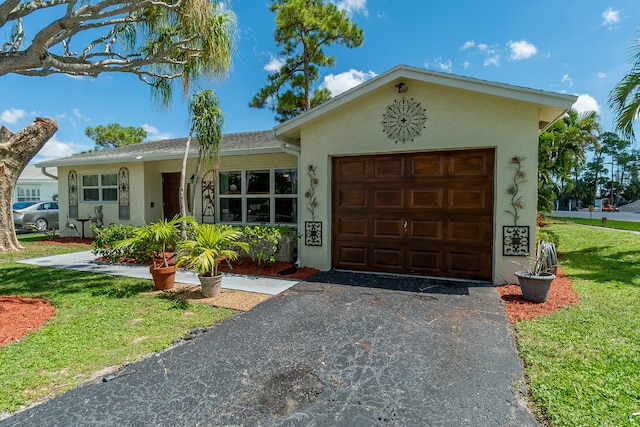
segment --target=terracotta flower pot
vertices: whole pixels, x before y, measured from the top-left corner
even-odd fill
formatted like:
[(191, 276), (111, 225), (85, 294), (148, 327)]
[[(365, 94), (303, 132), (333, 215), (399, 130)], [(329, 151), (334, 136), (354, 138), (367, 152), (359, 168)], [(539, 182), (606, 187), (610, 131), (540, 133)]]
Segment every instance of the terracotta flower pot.
[(547, 301), (551, 283), (556, 276), (554, 274), (548, 273), (536, 276), (526, 271), (519, 271), (514, 273), (518, 278), (522, 293), (522, 295), (525, 300), (537, 303), (542, 303)]
[(200, 275), (198, 276), (201, 283), (203, 297), (207, 298), (219, 296), (221, 292), (222, 274), (215, 276), (204, 276)]
[(157, 290), (163, 290), (170, 289), (174, 287), (175, 279), (177, 268), (174, 266), (170, 266), (168, 267), (150, 267), (150, 272), (152, 276)]

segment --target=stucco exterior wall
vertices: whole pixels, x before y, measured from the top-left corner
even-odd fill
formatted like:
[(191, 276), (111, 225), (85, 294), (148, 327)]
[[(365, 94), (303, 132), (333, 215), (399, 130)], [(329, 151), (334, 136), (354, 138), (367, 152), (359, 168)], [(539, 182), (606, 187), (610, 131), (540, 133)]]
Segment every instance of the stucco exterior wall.
[[(143, 200), (145, 192), (144, 183), (144, 163), (125, 163), (123, 164), (114, 164), (62, 167), (58, 169), (59, 214), (61, 233), (68, 236), (76, 235), (72, 230), (66, 229), (66, 223), (73, 223), (80, 229), (81, 224), (69, 216), (69, 172), (73, 170), (77, 173), (79, 198), (78, 203), (78, 217), (96, 217), (95, 207), (103, 205), (103, 221), (105, 226), (115, 223), (122, 224), (135, 224), (142, 223), (145, 217)], [(119, 220), (119, 206), (117, 201), (83, 202), (81, 192), (81, 178), (83, 174), (118, 173), (121, 167), (125, 167), (129, 169), (130, 189), (130, 220)], [(85, 223), (85, 236), (92, 236), (88, 223)], [(131, 185), (131, 183), (139, 183), (143, 185)]]
[[(515, 283), (514, 271), (522, 268), (511, 261), (525, 262), (522, 257), (503, 257), (502, 225), (514, 225), (513, 217), (506, 212), (510, 207), (511, 196), (507, 192), (515, 172), (511, 160), (515, 155), (524, 158), (524, 171), (529, 178), (520, 188), (525, 207), (519, 211), (520, 217), (518, 225), (530, 226), (531, 240), (535, 241), (538, 122), (538, 111), (534, 105), (484, 94), (443, 87), (427, 83), (408, 81), (409, 91), (400, 95), (393, 85), (368, 93), (306, 125), (301, 130), (302, 151), (300, 188), (303, 194), (309, 187), (309, 178), (303, 173), (310, 164), (316, 166), (319, 183), (316, 189), (318, 204), (315, 220), (323, 222), (323, 246), (301, 246), (303, 264), (324, 270), (331, 269), (331, 157), (336, 156), (433, 150), (444, 150), (494, 147), (496, 155), (495, 164), (493, 264), (493, 283)], [(412, 141), (396, 142), (383, 132), (382, 119), (387, 107), (404, 96), (421, 103), (428, 118), (424, 130)], [(306, 207), (309, 201), (303, 197), (299, 200), (303, 223), (312, 219)]]
[[(60, 167), (58, 184), (59, 198), (59, 215), (62, 235), (70, 235), (71, 230), (65, 230), (69, 211), (68, 177), (69, 171), (75, 170), (78, 175), (79, 206), (78, 211), (80, 217), (95, 216), (95, 206), (103, 205), (104, 225), (107, 226), (114, 223), (138, 225), (154, 222), (161, 219), (163, 210), (162, 173), (180, 173), (182, 165), (182, 159), (173, 160), (66, 167)], [(86, 174), (117, 173), (123, 166), (129, 169), (130, 207), (130, 220), (119, 220), (119, 207), (118, 202), (83, 202), (81, 195), (81, 175)], [(244, 156), (221, 157), (220, 162), (220, 170), (229, 170), (266, 169), (284, 167), (298, 167), (298, 161), (296, 156), (284, 153)], [(195, 212), (196, 220), (200, 218), (202, 201), (201, 186), (197, 184), (195, 190)], [(196, 163), (196, 159), (189, 159), (187, 167), (187, 180), (193, 173)], [(85, 228), (85, 236), (92, 236), (88, 224)], [(69, 222), (74, 223), (80, 228), (80, 223), (70, 218)]]

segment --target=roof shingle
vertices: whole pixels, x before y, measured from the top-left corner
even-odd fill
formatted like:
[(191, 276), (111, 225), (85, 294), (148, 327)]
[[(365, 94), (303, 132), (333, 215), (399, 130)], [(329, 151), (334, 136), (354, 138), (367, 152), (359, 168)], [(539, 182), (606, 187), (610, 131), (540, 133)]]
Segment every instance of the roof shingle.
[[(117, 163), (144, 160), (144, 161), (181, 159), (184, 154), (184, 149), (187, 138), (177, 138), (140, 143), (106, 150), (95, 151), (78, 154), (63, 158), (45, 161), (37, 164), (38, 167), (70, 166), (90, 164)], [(223, 143), (220, 156), (240, 155), (253, 153), (258, 154), (268, 152), (279, 152), (281, 144), (279, 140), (275, 138), (271, 130), (236, 133), (223, 135)], [(195, 158), (198, 154), (198, 146), (197, 139), (193, 139), (188, 155)]]

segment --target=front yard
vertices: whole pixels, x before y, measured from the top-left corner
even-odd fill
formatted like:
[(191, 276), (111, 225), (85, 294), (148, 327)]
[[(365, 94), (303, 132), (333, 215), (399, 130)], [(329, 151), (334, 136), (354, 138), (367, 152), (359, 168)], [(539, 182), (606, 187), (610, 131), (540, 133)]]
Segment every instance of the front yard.
[(168, 298), (161, 294), (149, 292), (154, 287), (150, 280), (133, 279), (99, 274), (90, 274), (67, 270), (36, 267), (17, 263), (19, 259), (33, 258), (88, 249), (87, 245), (49, 245), (46, 239), (37, 242), (38, 236), (25, 236), (20, 239), (28, 250), (17, 253), (0, 253), (0, 295), (15, 295), (45, 298), (56, 306), (56, 316), (39, 330), (29, 334), (22, 340), (0, 348), (0, 414), (18, 410), (42, 399), (58, 395), (89, 379), (97, 372), (140, 360), (146, 355), (171, 346), (173, 338), (185, 336), (194, 327), (214, 325), (234, 314), (233, 310)]
[(538, 413), (554, 426), (640, 426), (640, 234), (558, 223), (550, 226), (551, 230), (560, 236), (561, 267), (572, 280), (581, 302), (552, 314), (516, 324), (517, 333), (521, 355), (525, 362), (531, 397)]

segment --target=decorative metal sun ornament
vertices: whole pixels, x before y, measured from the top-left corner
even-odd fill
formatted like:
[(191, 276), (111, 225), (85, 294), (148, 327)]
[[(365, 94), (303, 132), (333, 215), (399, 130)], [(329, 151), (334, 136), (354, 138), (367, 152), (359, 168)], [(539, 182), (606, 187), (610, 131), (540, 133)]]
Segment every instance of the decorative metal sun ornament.
[(404, 143), (409, 140), (413, 141), (416, 136), (420, 135), (421, 130), (425, 128), (425, 123), (427, 120), (426, 109), (422, 108), (421, 103), (414, 100), (413, 98), (409, 99), (403, 97), (400, 101), (394, 100), (393, 104), (387, 106), (387, 109), (383, 116), (382, 124), (385, 132), (390, 139), (394, 139), (396, 143), (400, 141)]

